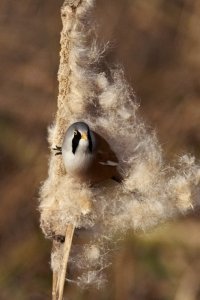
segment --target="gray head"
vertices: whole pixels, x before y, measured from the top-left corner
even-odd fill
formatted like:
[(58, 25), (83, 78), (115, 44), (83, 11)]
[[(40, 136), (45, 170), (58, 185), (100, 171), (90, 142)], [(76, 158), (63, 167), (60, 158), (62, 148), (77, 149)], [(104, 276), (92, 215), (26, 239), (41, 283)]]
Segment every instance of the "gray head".
[(74, 155), (78, 152), (86, 152), (91, 153), (93, 152), (96, 145), (96, 141), (93, 132), (92, 132), (87, 124), (83, 122), (76, 122), (71, 125), (66, 131), (63, 143), (62, 148), (65, 151), (71, 151)]

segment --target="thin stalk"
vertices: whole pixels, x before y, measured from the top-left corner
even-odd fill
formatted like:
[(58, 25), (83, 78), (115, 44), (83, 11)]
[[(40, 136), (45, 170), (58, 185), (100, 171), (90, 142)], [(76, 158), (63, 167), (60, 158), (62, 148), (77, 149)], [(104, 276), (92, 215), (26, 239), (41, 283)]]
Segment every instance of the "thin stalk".
[(53, 271), (53, 276), (52, 291), (52, 300), (56, 300), (57, 299), (56, 295), (56, 291), (58, 279), (58, 272), (57, 271)]
[(53, 286), (52, 299), (55, 300), (62, 300), (63, 298), (64, 289), (66, 273), (70, 250), (71, 248), (73, 236), (75, 228), (75, 226), (71, 224), (70, 223), (67, 227), (65, 237), (65, 242), (63, 248), (63, 252), (62, 263), (61, 268), (59, 272), (53, 272)]

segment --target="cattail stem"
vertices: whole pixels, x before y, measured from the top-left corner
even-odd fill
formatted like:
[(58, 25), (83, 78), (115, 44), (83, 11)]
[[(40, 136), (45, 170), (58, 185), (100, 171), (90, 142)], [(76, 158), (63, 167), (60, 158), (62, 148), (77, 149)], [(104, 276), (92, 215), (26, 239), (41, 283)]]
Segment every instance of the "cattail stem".
[(61, 267), (59, 272), (55, 271), (53, 273), (53, 284), (52, 299), (55, 300), (62, 300), (63, 298), (63, 294), (64, 290), (65, 280), (69, 255), (72, 243), (73, 236), (75, 228), (75, 226), (71, 224), (67, 226), (65, 237), (65, 242), (62, 251), (62, 262)]
[(56, 300), (57, 298), (56, 293), (58, 278), (58, 272), (57, 271), (53, 271), (53, 277), (52, 292), (52, 300)]
[[(77, 7), (81, 4), (82, 0), (65, 0), (61, 11), (61, 15), (63, 23), (63, 29), (61, 35), (61, 45), (60, 62), (60, 66), (58, 76), (59, 84), (58, 107), (56, 122), (57, 125), (54, 143), (60, 145), (63, 137), (63, 131), (66, 127), (67, 120), (65, 103), (70, 91), (69, 75), (71, 71), (69, 67), (69, 60), (70, 46), (71, 48), (69, 29), (66, 25), (71, 22), (71, 28), (75, 20), (75, 12)], [(62, 300), (63, 296), (67, 266), (74, 232), (75, 228), (75, 225), (69, 224), (66, 229), (64, 245), (53, 242), (53, 247), (56, 251), (62, 247), (62, 259), (59, 271), (53, 271), (52, 300)], [(61, 165), (62, 165), (61, 160), (57, 164), (57, 170), (58, 177), (63, 173)], [(63, 75), (63, 70), (68, 70), (67, 75)], [(67, 9), (70, 7), (71, 11)]]

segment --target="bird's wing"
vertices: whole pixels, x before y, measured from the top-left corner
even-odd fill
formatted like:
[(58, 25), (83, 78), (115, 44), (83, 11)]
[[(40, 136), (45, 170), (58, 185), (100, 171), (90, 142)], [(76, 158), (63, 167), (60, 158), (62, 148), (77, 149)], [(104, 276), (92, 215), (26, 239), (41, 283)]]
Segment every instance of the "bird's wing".
[(97, 143), (97, 160), (100, 164), (109, 166), (116, 167), (118, 164), (118, 159), (116, 155), (113, 151), (108, 143), (103, 137), (96, 133), (94, 133), (96, 137)]

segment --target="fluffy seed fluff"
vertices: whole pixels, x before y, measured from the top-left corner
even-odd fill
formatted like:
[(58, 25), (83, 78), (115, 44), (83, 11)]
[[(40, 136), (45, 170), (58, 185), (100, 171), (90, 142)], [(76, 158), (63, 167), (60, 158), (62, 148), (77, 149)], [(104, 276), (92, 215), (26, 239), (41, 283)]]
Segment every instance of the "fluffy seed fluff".
[[(116, 236), (122, 236), (128, 230), (146, 230), (175, 216), (187, 213), (199, 204), (200, 170), (193, 157), (186, 155), (180, 158), (174, 167), (167, 166), (162, 157), (162, 150), (154, 133), (149, 131), (138, 115), (138, 105), (133, 92), (125, 80), (122, 69), (118, 67), (107, 70), (103, 67), (103, 50), (99, 50), (96, 41), (92, 38), (91, 11), (93, 0), (77, 1), (76, 7), (70, 7), (68, 0), (64, 4), (61, 11), (63, 26), (61, 38), (60, 66), (58, 75), (59, 85), (58, 108), (55, 121), (49, 130), (49, 142), (51, 150), (55, 145), (62, 145), (63, 136), (68, 126), (75, 121), (85, 121), (95, 131), (101, 134), (109, 142), (119, 159), (119, 169), (124, 179), (122, 185), (110, 181), (91, 187), (77, 182), (66, 173), (63, 164), (62, 157), (56, 156), (52, 152), (49, 162), (49, 174), (40, 191), (40, 198), (41, 226), (46, 236), (51, 237), (56, 234), (61, 235), (65, 233), (65, 229), (68, 224), (75, 224), (79, 242), (74, 241), (70, 255), (71, 279), (75, 280), (81, 287), (94, 284), (99, 288), (105, 279), (103, 270), (109, 265), (109, 257), (112, 252)], [(52, 253), (52, 267), (54, 271), (59, 270), (62, 256), (62, 244), (59, 248)]]

